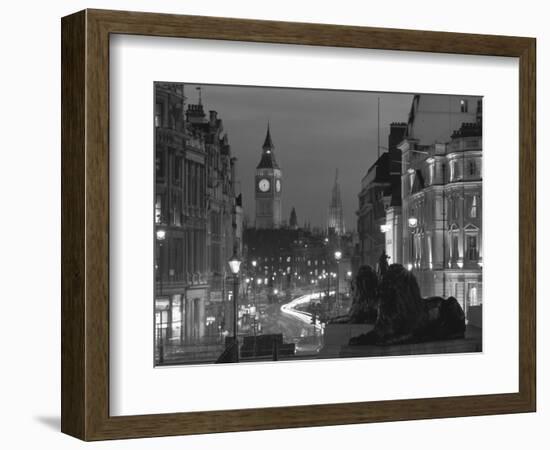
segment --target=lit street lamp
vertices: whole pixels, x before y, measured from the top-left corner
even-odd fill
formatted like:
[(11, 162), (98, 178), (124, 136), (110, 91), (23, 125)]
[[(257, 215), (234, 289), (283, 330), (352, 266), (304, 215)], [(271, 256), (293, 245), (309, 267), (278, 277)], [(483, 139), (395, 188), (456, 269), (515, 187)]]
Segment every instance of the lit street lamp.
[(408, 220), (408, 224), (410, 228), (416, 228), (418, 221), (416, 217), (409, 217)]
[(339, 264), (342, 257), (342, 253), (340, 250), (336, 250), (334, 254), (335, 259), (337, 264), (336, 271), (336, 295), (337, 315), (340, 313), (339, 289)]
[(232, 257), (228, 262), (231, 271), (234, 276), (233, 279), (233, 302), (234, 306), (233, 317), (233, 331), (234, 343), (236, 350), (236, 362), (240, 361), (239, 360), (238, 335), (237, 336), (238, 314), (238, 295), (239, 273), (241, 261), (237, 256), (235, 252)]
[(156, 238), (159, 244), (159, 247), (157, 257), (157, 271), (159, 283), (159, 294), (162, 294), (163, 289), (162, 288), (162, 276), (161, 259), (160, 250), (166, 237), (166, 231), (163, 229), (158, 229), (156, 232)]
[[(159, 295), (162, 295), (163, 290), (162, 277), (161, 259), (160, 250), (166, 237), (166, 231), (163, 229), (157, 229), (156, 234), (156, 239), (159, 245), (157, 253), (157, 264), (156, 262), (157, 277), (159, 284)], [(161, 318), (157, 333), (158, 345), (158, 359), (160, 365), (164, 362), (164, 341), (165, 337), (163, 333), (162, 314), (160, 316)]]

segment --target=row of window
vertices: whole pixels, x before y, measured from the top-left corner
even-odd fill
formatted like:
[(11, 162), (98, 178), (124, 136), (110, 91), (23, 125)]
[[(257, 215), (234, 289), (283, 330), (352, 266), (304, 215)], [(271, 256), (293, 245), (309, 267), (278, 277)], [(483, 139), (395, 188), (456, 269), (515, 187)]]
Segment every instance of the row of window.
[(460, 213), (460, 208), (463, 204), (465, 208), (465, 215), (470, 218), (477, 218), (479, 214), (479, 202), (478, 195), (467, 195), (464, 203), (462, 199), (457, 196), (450, 196), (448, 202), (448, 206), (450, 213), (450, 218), (454, 220), (459, 219)]
[(158, 276), (162, 279), (169, 279), (173, 281), (180, 281), (185, 279), (184, 274), (189, 273), (207, 272), (207, 260), (206, 253), (207, 249), (206, 240), (206, 230), (183, 230), (183, 237), (174, 237), (172, 241), (169, 245), (159, 245), (157, 248), (157, 258)]
[(410, 195), (426, 187), (442, 181), (448, 183), (466, 180), (476, 180), (480, 178), (481, 170), (481, 160), (469, 158), (468, 160), (456, 159), (449, 161), (449, 177), (446, 176), (446, 163), (432, 161), (424, 167), (415, 170), (409, 169), (407, 177), (404, 180), (404, 190)]
[[(172, 189), (168, 205), (167, 202), (168, 199), (166, 193), (157, 193), (155, 196), (155, 223), (169, 223), (180, 227), (183, 223), (183, 207), (186, 206), (205, 209), (206, 205), (206, 197), (205, 174), (204, 166), (191, 162), (184, 165), (187, 178), (185, 179), (189, 181), (181, 190)], [(165, 216), (167, 211), (169, 211), (169, 217)]]
[[(417, 233), (410, 236), (409, 243), (409, 257), (412, 262), (419, 262), (423, 260), (425, 249), (427, 253), (428, 261), (432, 262), (432, 236)], [(477, 262), (479, 259), (479, 241), (477, 232), (467, 232), (465, 236), (464, 245), (464, 255), (466, 260), (472, 262)], [(456, 262), (461, 258), (461, 254), (459, 246), (459, 235), (458, 230), (453, 230), (448, 233), (447, 240), (448, 249), (445, 255), (446, 260)]]

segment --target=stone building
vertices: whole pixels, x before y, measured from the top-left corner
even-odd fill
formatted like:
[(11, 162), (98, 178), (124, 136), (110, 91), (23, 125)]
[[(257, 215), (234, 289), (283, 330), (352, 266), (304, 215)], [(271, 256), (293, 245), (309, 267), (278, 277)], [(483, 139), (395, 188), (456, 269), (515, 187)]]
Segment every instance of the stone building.
[(242, 225), (242, 209), (242, 205), (235, 192), (236, 172), (236, 158), (232, 156), (227, 134), (224, 130), (223, 122), (216, 111), (210, 110), (207, 118), (200, 98), (199, 103), (189, 105), (186, 114), (190, 129), (204, 136), (206, 156), (207, 234), (206, 238), (207, 252), (209, 293), (205, 308), (206, 320), (208, 327), (206, 334), (212, 336), (218, 335), (220, 324), (229, 325), (224, 316), (227, 315), (227, 295), (232, 285), (228, 280), (229, 276), (227, 262), (234, 253), (241, 256)]
[(226, 262), (232, 253), (235, 244), (238, 240), (236, 223), (238, 210), (235, 195), (235, 162), (226, 135), (222, 135), (224, 125), (213, 110), (207, 119), (202, 103), (185, 107), (184, 85), (180, 83), (155, 83), (155, 195), (154, 214), (156, 243), (155, 250), (155, 318), (157, 342), (160, 336), (164, 342), (182, 345), (193, 345), (208, 341), (207, 335), (218, 335), (222, 308), (213, 308), (212, 304), (223, 301), (220, 293)]
[[(391, 123), (388, 138), (388, 148), (369, 169), (361, 181), (361, 190), (359, 194), (359, 208), (357, 212), (358, 220), (357, 224), (359, 243), (359, 254), (360, 264), (366, 264), (376, 269), (381, 254), (386, 251), (390, 258), (389, 263), (401, 261), (400, 249), (401, 245), (399, 236), (395, 236), (391, 233), (384, 233), (388, 221), (386, 214), (390, 215), (389, 221), (394, 224), (394, 230), (398, 230), (398, 226), (401, 209), (401, 153), (397, 146), (404, 136), (407, 128), (406, 123)], [(394, 239), (398, 239), (399, 245), (393, 246)]]
[[(434, 114), (433, 108), (429, 114), (419, 113), (415, 106), (422, 104), (421, 96), (415, 96), (409, 122), (409, 131), (418, 130), (414, 122), (420, 119), (427, 131), (430, 117), (434, 120), (434, 128), (440, 122), (446, 125), (453, 123), (456, 127), (445, 140), (438, 131), (432, 130), (431, 136), (423, 135), (419, 137), (410, 134), (399, 145), (402, 155), (402, 215), (401, 219), (403, 264), (417, 276), (423, 296), (441, 295), (457, 297), (468, 315), (468, 307), (480, 305), (482, 301), (482, 148), (481, 99), (474, 97), (463, 98), (448, 96), (437, 99), (438, 104), (451, 105), (453, 110), (449, 115), (447, 110)], [(392, 224), (390, 214), (386, 218), (386, 234), (391, 231)]]

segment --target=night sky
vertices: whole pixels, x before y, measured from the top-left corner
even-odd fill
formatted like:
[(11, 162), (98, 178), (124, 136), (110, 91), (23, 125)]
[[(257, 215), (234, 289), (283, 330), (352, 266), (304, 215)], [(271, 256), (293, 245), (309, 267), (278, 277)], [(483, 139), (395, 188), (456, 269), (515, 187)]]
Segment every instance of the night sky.
[[(240, 181), (245, 215), (254, 223), (254, 181), (255, 169), (260, 159), (268, 120), (270, 124), (276, 159), (283, 171), (283, 219), (288, 221), (292, 206), (296, 208), (299, 224), (309, 221), (312, 226), (325, 227), (329, 201), (335, 175), (335, 169), (338, 168), (347, 231), (356, 230), (356, 215), (361, 179), (377, 157), (377, 99), (380, 98), (380, 145), (386, 148), (390, 122), (407, 122), (413, 95), (363, 92), (211, 85), (200, 85), (205, 111), (216, 110), (224, 123), (224, 129), (228, 134), (233, 155), (237, 157), (237, 176)], [(198, 103), (198, 92), (194, 84), (185, 84), (186, 103)]]

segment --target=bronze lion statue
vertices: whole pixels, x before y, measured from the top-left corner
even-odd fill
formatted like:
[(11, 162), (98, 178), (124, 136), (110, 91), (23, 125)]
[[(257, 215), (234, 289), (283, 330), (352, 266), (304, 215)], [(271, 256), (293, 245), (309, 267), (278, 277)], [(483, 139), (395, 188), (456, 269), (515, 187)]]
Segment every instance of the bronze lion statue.
[(425, 341), (463, 338), (466, 326), (464, 312), (457, 300), (453, 296), (446, 299), (439, 297), (422, 298), (417, 281), (413, 273), (407, 270), (401, 264), (391, 264), (382, 278), (376, 289), (376, 300), (377, 311), (374, 329), (369, 332), (351, 339), (348, 345), (385, 345), (424, 342)]
[(377, 298), (378, 276), (374, 270), (369, 265), (363, 265), (358, 270), (356, 275), (352, 281), (351, 289), (352, 293), (352, 303), (347, 315), (340, 316), (333, 319), (328, 323), (349, 323), (354, 324), (375, 323), (377, 316)]

